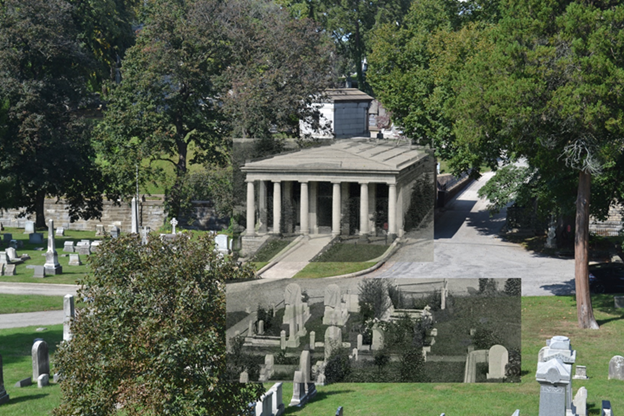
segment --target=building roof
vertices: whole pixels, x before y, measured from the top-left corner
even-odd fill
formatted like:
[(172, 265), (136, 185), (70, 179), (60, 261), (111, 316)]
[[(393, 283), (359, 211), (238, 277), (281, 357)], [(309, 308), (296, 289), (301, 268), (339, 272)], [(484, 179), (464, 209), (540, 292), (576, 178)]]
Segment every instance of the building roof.
[(375, 100), (374, 98), (363, 92), (355, 88), (340, 88), (338, 89), (329, 89), (325, 91), (326, 95), (330, 101), (335, 102), (371, 101)]
[(293, 153), (283, 154), (261, 160), (246, 163), (241, 170), (246, 173), (275, 172), (304, 173), (378, 173), (398, 173), (402, 170), (412, 165), (419, 160), (428, 156), (424, 150), (407, 145), (398, 146), (387, 143), (380, 144), (368, 141), (350, 140), (341, 140), (331, 145), (301, 150)]

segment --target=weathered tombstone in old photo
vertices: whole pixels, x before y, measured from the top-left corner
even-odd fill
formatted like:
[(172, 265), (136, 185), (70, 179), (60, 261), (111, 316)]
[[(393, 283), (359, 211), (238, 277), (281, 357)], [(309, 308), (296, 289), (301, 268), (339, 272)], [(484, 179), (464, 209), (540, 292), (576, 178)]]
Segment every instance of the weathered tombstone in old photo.
[(500, 345), (494, 345), (489, 349), (488, 360), (488, 369), (487, 378), (488, 380), (492, 379), (497, 380), (503, 379), (505, 376), (505, 367), (508, 363), (508, 351), (504, 346)]
[(342, 332), (341, 328), (335, 326), (331, 326), (326, 329), (324, 340), (324, 356), (326, 361), (336, 349), (341, 348), (342, 344)]
[(48, 346), (45, 341), (40, 340), (34, 343), (32, 349), (32, 365), (33, 371), (32, 380), (38, 380), (40, 375), (45, 374), (49, 374), (50, 370), (49, 363), (49, 357)]
[(5, 389), (4, 385), (3, 376), (3, 366), (2, 357), (0, 354), (0, 404), (7, 403), (9, 400), (9, 396)]
[(53, 275), (62, 274), (62, 267), (58, 261), (58, 255), (55, 249), (54, 232), (54, 224), (53, 220), (49, 220), (48, 233), (48, 248), (46, 254), (46, 261), (44, 265), (45, 271), (47, 275)]
[(302, 406), (306, 401), (305, 388), (305, 384), (303, 380), (303, 375), (301, 371), (295, 371), (293, 379), (293, 395), (289, 406)]
[(609, 365), (608, 375), (608, 379), (624, 380), (624, 357), (617, 355), (610, 360)]
[(71, 326), (71, 320), (75, 317), (74, 296), (70, 294), (64, 295), (64, 300), (63, 304), (64, 308), (63, 334), (63, 341), (71, 341), (72, 337)]

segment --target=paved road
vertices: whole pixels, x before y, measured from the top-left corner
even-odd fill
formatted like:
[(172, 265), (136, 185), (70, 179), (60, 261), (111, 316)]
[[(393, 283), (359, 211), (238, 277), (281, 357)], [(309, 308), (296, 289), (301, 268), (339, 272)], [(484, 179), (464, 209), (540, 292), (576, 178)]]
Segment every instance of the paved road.
[(474, 181), (447, 206), (444, 213), (436, 220), (434, 234), (434, 262), (409, 261), (409, 259), (417, 259), (422, 255), (417, 245), (402, 247), (395, 258), (400, 261), (389, 262), (373, 273), (373, 277), (412, 278), (522, 278), (523, 284), (522, 294), (526, 296), (539, 296), (569, 294), (574, 290), (574, 260), (551, 258), (530, 253), (518, 245), (504, 242), (498, 235), (505, 221), (505, 211), (491, 217), (487, 210), (487, 202), (478, 198), (477, 191), (493, 174), (484, 174), (480, 181)]

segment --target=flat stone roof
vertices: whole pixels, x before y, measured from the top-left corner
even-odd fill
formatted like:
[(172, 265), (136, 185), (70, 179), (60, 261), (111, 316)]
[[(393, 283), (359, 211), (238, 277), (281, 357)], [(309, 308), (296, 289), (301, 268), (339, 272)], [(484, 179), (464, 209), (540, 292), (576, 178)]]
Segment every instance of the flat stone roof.
[(325, 91), (327, 97), (333, 102), (358, 101), (373, 101), (374, 98), (363, 92), (355, 88), (341, 88), (337, 89), (329, 89)]
[(246, 173), (273, 173), (277, 172), (300, 173), (398, 173), (420, 160), (427, 157), (427, 152), (409, 145), (403, 145), (399, 146), (387, 143), (378, 143), (366, 141), (351, 140), (341, 140), (330, 145), (301, 150), (296, 152), (278, 155), (264, 159), (247, 163), (240, 169)]

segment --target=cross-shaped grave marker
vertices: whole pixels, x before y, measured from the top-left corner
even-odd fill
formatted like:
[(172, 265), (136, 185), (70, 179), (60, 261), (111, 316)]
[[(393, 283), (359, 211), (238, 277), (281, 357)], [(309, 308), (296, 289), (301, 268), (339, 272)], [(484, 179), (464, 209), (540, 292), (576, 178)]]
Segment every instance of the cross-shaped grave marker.
[(176, 234), (176, 227), (178, 224), (178, 220), (177, 222), (176, 218), (173, 218), (170, 222), (170, 223), (172, 226), (172, 234)]

